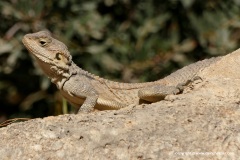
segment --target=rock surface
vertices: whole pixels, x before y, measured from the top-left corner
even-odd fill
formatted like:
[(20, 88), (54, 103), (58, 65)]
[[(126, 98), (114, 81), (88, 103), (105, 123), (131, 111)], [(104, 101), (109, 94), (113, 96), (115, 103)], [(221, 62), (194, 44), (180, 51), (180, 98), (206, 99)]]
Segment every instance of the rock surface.
[(0, 159), (39, 159), (43, 160), (90, 159), (167, 159), (182, 160), (199, 159), (204, 160), (209, 159), (216, 160), (239, 159), (240, 155), (240, 51), (238, 50), (222, 58), (219, 62), (203, 70), (198, 75), (203, 79), (196, 81), (186, 88), (183, 94), (167, 96), (165, 100), (154, 104), (134, 106), (115, 111), (103, 111), (79, 115), (63, 115), (55, 117), (47, 117), (43, 119), (35, 119), (24, 122), (13, 124), (0, 129)]

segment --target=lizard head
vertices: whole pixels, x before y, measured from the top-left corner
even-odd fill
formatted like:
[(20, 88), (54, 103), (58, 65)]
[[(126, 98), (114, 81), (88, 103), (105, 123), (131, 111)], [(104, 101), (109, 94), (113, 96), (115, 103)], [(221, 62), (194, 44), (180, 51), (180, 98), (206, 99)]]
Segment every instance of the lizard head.
[(30, 34), (27, 34), (23, 37), (22, 41), (25, 46), (36, 59), (44, 71), (49, 73), (49, 70), (55, 68), (56, 70), (67, 71), (72, 62), (72, 58), (65, 44), (53, 38), (49, 32), (47, 31), (42, 31), (34, 33)]

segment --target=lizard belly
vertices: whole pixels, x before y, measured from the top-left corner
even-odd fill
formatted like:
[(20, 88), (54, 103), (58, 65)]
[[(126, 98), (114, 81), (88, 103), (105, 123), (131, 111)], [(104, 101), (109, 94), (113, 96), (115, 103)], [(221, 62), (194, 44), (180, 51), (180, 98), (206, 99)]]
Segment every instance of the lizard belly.
[[(126, 107), (132, 103), (128, 103), (122, 102), (117, 101), (115, 97), (107, 97), (101, 96), (97, 99), (97, 103), (94, 108), (95, 108), (99, 110), (115, 110)], [(84, 102), (86, 98), (82, 97), (78, 97), (74, 95), (72, 95), (62, 90), (60, 91), (63, 97), (72, 105), (77, 108), (80, 108), (81, 106)]]
[(85, 100), (85, 98), (81, 97), (75, 97), (75, 96), (68, 93), (62, 90), (60, 90), (61, 95), (71, 104), (75, 107), (79, 108), (84, 102)]

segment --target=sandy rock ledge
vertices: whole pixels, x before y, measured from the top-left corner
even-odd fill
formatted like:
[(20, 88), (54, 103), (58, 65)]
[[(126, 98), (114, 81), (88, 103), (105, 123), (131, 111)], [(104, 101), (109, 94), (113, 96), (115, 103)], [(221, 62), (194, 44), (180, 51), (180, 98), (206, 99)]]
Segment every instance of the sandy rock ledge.
[[(55, 117), (49, 117), (42, 119), (35, 119), (20, 123), (13, 124), (0, 129), (0, 159), (22, 159), (60, 160), (85, 159), (166, 159), (182, 160), (199, 159), (203, 160), (210, 159), (214, 160), (217, 159), (221, 160), (238, 159), (240, 156), (240, 65), (238, 62), (240, 55), (239, 50), (224, 57), (221, 61), (203, 70), (199, 75), (202, 79), (202, 81), (195, 82), (186, 89), (183, 94), (169, 96), (163, 101), (148, 105), (142, 105), (131, 107), (116, 111), (104, 111), (87, 114), (77, 115), (63, 115)], [(229, 64), (238, 66), (229, 67)]]

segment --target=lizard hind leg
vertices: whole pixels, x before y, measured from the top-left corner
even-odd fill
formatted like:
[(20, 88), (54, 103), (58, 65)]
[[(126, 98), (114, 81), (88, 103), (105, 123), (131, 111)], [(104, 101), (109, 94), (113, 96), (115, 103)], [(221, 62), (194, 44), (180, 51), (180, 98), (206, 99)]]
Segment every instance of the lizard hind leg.
[(138, 97), (143, 100), (150, 102), (155, 102), (163, 100), (166, 96), (172, 94), (176, 94), (180, 93), (180, 91), (177, 87), (173, 86), (166, 86), (162, 85), (158, 85), (156, 86), (148, 87), (140, 89), (138, 92)]
[(167, 95), (176, 94), (182, 93), (185, 87), (197, 80), (202, 80), (202, 78), (198, 76), (195, 76), (189, 80), (184, 81), (186, 82), (180, 83), (176, 86), (175, 86), (157, 85), (140, 89), (138, 92), (138, 96), (140, 99), (141, 100), (149, 102), (155, 102), (163, 100)]

